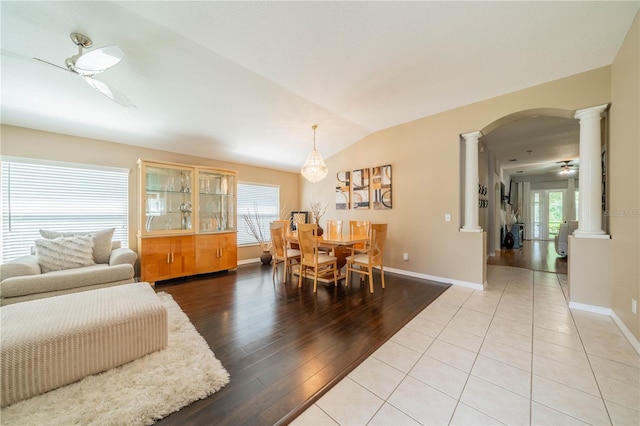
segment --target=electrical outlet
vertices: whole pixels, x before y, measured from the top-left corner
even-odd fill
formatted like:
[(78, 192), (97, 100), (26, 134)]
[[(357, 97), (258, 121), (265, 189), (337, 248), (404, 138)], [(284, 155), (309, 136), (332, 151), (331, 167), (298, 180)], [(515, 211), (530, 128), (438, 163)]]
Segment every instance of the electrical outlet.
[(637, 303), (636, 299), (632, 299), (632, 312), (633, 314), (637, 314)]
[(408, 253), (404, 253), (403, 255), (403, 259), (404, 261), (408, 261), (409, 259), (409, 255)]
[(451, 214), (447, 213), (445, 215), (445, 222), (450, 222), (451, 220)]

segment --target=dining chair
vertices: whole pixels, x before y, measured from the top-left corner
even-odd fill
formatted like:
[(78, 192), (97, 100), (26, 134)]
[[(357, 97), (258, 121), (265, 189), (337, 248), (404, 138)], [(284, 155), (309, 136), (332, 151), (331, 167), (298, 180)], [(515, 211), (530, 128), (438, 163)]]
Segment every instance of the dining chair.
[(351, 272), (355, 272), (360, 274), (368, 276), (370, 288), (370, 293), (374, 292), (372, 271), (375, 266), (380, 267), (382, 288), (385, 288), (383, 264), (384, 247), (387, 233), (387, 224), (371, 224), (368, 246), (364, 252), (360, 249), (350, 248), (352, 253), (346, 260), (346, 278), (345, 287), (349, 286)]
[[(370, 221), (350, 220), (349, 225), (350, 238), (369, 237), (371, 223)], [(367, 243), (357, 243), (352, 247), (359, 249), (366, 249)]]
[(299, 277), (298, 287), (302, 287), (302, 279), (307, 269), (313, 269), (314, 285), (313, 291), (317, 293), (317, 283), (319, 271), (324, 273), (333, 271), (334, 280), (334, 284), (337, 288), (337, 257), (323, 253), (318, 250), (317, 224), (298, 224), (298, 242), (300, 247), (301, 255)]
[(287, 275), (291, 275), (294, 262), (295, 261), (299, 262), (301, 254), (299, 250), (289, 248), (286, 239), (286, 230), (290, 221), (275, 221), (270, 224), (271, 239), (275, 254), (274, 258), (272, 279), (275, 281), (278, 265), (280, 263), (284, 263), (283, 279), (283, 283), (286, 283)]
[[(338, 240), (342, 238), (343, 220), (328, 220), (326, 223), (326, 229), (324, 233), (325, 238), (330, 239)], [(335, 248), (325, 247), (320, 247), (319, 250), (325, 252), (335, 255)]]
[(343, 220), (328, 220), (326, 223), (326, 232), (327, 238), (332, 239), (339, 239), (342, 237), (343, 225)]

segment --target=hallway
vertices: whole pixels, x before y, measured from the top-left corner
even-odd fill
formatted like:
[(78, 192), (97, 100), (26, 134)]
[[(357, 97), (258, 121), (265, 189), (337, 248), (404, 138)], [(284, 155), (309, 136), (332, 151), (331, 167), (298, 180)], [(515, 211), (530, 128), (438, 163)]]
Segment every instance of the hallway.
[(526, 240), (520, 249), (504, 249), (496, 252), (496, 255), (488, 258), (487, 263), (489, 265), (508, 266), (539, 271), (553, 272), (559, 274), (567, 274), (567, 258), (559, 256), (555, 250), (554, 241)]

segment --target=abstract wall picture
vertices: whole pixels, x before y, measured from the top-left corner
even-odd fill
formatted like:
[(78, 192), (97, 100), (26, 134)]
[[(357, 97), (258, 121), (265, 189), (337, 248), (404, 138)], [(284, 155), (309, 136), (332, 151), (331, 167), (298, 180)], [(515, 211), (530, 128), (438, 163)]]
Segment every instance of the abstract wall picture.
[(337, 173), (336, 194), (336, 210), (345, 210), (350, 208), (350, 171), (343, 171)]
[(373, 208), (377, 210), (392, 209), (392, 188), (391, 181), (392, 183), (391, 165), (372, 167), (372, 178)]
[(369, 209), (370, 205), (369, 196), (369, 187), (370, 169), (365, 169), (354, 170), (352, 173), (352, 204), (354, 209)]

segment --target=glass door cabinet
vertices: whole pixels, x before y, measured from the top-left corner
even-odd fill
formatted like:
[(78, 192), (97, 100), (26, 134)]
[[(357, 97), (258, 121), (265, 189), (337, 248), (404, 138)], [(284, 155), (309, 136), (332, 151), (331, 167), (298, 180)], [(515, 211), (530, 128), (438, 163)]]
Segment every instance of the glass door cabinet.
[(194, 197), (192, 186), (195, 170), (176, 166), (170, 166), (148, 163), (142, 163), (141, 168), (142, 205), (141, 212), (143, 216), (141, 230), (143, 234), (168, 234), (193, 232), (194, 228), (192, 215), (194, 202)]
[(216, 171), (201, 169), (197, 169), (198, 193), (198, 233), (206, 233), (225, 232), (234, 231), (236, 227), (235, 223), (236, 189), (235, 173), (231, 173), (227, 171)]
[(226, 170), (152, 161), (138, 160), (139, 174), (139, 193), (140, 211), (138, 227), (138, 245), (141, 281), (151, 282), (197, 274), (237, 268), (236, 203), (236, 172)]

